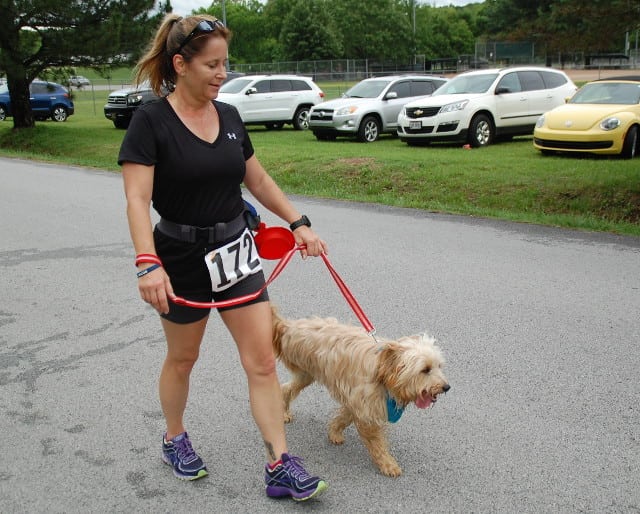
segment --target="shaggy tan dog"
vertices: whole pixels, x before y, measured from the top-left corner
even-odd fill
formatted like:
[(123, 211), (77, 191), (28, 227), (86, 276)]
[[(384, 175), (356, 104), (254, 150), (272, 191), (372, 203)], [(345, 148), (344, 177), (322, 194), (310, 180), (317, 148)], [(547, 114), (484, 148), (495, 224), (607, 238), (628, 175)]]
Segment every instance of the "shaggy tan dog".
[(404, 408), (412, 402), (419, 408), (427, 408), (434, 404), (439, 394), (448, 391), (450, 387), (442, 369), (444, 358), (433, 340), (426, 336), (405, 337), (396, 341), (384, 340), (378, 346), (362, 328), (343, 324), (332, 318), (317, 318), (286, 320), (280, 317), (274, 307), (273, 311), (274, 333), (274, 347), (276, 355), (292, 374), (292, 380), (282, 386), (286, 423), (292, 420), (290, 404), (304, 388), (316, 381), (324, 385), (341, 406), (329, 424), (329, 440), (336, 445), (344, 442), (344, 431), (350, 424), (354, 424), (373, 461), (384, 475), (397, 477), (403, 472), (390, 452), (385, 430), (388, 423), (397, 421)]

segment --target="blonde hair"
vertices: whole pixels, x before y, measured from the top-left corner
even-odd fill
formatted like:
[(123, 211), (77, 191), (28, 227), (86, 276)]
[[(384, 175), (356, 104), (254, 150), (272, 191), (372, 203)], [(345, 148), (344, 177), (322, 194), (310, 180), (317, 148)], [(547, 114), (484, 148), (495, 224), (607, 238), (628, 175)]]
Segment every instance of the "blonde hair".
[(215, 17), (203, 14), (185, 17), (170, 13), (165, 16), (154, 36), (146, 53), (139, 61), (136, 66), (134, 80), (137, 85), (148, 80), (153, 91), (160, 96), (165, 96), (166, 90), (173, 91), (176, 81), (176, 74), (173, 64), (173, 56), (179, 52), (183, 57), (188, 63), (202, 48), (209, 37), (221, 37), (229, 42), (231, 38), (231, 31), (225, 27), (217, 25), (213, 32), (208, 32), (193, 38), (182, 48), (180, 48), (188, 36), (201, 21), (218, 21)]

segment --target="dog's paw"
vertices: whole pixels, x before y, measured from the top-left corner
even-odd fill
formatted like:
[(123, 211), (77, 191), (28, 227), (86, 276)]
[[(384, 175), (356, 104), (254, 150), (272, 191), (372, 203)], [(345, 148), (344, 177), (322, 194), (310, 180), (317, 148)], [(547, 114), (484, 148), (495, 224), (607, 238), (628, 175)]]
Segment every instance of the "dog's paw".
[(386, 463), (378, 465), (379, 469), (383, 475), (390, 477), (398, 477), (402, 474), (402, 470), (398, 464), (390, 463)]
[(332, 444), (337, 445), (341, 445), (345, 442), (345, 438), (343, 434), (334, 432), (329, 432), (329, 440)]

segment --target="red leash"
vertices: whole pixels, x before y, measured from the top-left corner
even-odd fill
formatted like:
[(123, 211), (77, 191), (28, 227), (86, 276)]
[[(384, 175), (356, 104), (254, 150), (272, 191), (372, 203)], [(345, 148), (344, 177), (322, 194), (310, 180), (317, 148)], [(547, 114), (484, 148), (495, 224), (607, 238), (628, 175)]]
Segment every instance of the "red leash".
[[(177, 304), (197, 308), (217, 308), (235, 306), (251, 301), (259, 297), (262, 293), (278, 276), (290, 261), (292, 257), (297, 251), (305, 248), (305, 245), (299, 245), (294, 247), (290, 250), (282, 257), (261, 289), (253, 293), (228, 300), (224, 300), (215, 302), (201, 302), (193, 301), (180, 297), (173, 297), (172, 301)], [(322, 253), (321, 256), (335, 282), (348, 303), (369, 335), (374, 336), (375, 329), (358, 303), (342, 279), (333, 267), (325, 253)]]

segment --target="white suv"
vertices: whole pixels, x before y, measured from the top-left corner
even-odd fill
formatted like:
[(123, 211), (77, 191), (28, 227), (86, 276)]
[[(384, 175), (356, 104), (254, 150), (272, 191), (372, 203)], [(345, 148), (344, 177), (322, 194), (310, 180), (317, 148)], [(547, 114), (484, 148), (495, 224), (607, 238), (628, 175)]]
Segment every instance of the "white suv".
[(224, 84), (220, 89), (217, 100), (230, 104), (237, 108), (242, 119), (245, 124), (259, 124), (264, 125), (268, 128), (281, 128), (286, 123), (291, 123), (296, 130), (302, 130), (308, 128), (308, 114), (311, 107), (323, 101), (324, 97), (323, 91), (308, 77), (293, 75), (255, 75), (236, 78)]
[(514, 67), (501, 69), (488, 69), (463, 73), (454, 78), (428, 98), (406, 104), (399, 115), (397, 132), (400, 139), (410, 145), (423, 145), (435, 141), (464, 141), (474, 147), (488, 146), (497, 138), (507, 139), (515, 135), (532, 134), (536, 121), (541, 114), (563, 103), (578, 89), (565, 73), (550, 68), (538, 67)]
[(447, 78), (430, 76), (404, 76), (385, 76), (363, 80), (355, 85), (345, 93), (342, 98), (329, 101), (313, 108), (310, 113), (309, 127), (318, 140), (333, 140), (338, 136), (356, 137), (360, 142), (373, 142), (383, 133), (395, 133), (398, 115), (404, 104), (412, 100), (430, 95), (439, 87), (447, 82)]

